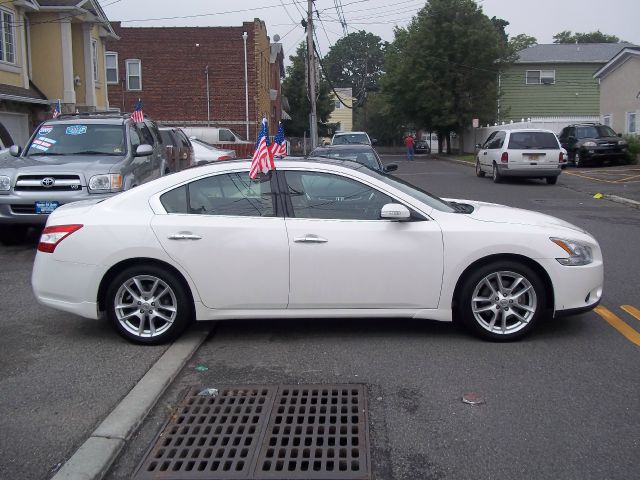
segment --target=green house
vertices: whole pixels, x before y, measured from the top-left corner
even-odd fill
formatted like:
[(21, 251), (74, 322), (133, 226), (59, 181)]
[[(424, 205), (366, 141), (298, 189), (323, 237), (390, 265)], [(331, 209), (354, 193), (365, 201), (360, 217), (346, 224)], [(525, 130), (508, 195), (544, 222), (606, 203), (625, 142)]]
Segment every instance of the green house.
[(633, 45), (628, 43), (595, 43), (593, 44), (546, 44), (533, 46), (519, 52), (517, 61), (509, 68), (500, 74), (500, 96), (498, 110), (498, 121), (519, 121), (523, 119), (545, 117), (575, 117), (598, 116), (600, 107), (599, 85), (593, 74), (623, 49)]

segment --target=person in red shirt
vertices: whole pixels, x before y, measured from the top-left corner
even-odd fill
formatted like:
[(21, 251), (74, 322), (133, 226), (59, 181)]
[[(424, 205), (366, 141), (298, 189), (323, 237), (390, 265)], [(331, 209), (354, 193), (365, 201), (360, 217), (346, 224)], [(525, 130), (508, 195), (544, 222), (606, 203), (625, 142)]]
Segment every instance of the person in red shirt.
[(407, 159), (412, 162), (414, 155), (414, 139), (412, 135), (407, 135), (404, 140), (405, 145), (407, 150), (406, 149)]

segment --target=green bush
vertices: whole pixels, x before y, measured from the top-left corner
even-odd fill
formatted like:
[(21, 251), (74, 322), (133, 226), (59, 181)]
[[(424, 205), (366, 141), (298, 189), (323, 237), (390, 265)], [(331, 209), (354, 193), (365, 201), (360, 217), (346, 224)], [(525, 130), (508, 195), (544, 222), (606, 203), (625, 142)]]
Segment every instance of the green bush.
[(624, 137), (628, 144), (628, 154), (630, 163), (638, 163), (638, 157), (640, 154), (640, 136), (634, 135), (627, 135)]

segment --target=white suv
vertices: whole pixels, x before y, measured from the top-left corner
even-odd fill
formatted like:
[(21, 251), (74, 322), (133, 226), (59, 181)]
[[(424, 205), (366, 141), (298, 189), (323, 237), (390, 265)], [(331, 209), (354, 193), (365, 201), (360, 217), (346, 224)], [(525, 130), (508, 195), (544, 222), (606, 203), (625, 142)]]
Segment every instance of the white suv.
[(337, 133), (332, 137), (331, 145), (356, 145), (360, 144), (365, 145), (372, 145), (372, 141), (366, 132), (345, 132), (341, 133)]
[(491, 173), (494, 182), (499, 184), (505, 176), (513, 176), (535, 178), (545, 178), (548, 184), (555, 184), (565, 162), (565, 152), (560, 145), (557, 137), (552, 131), (540, 129), (515, 129), (493, 131), (484, 144), (475, 146), (479, 149), (476, 159), (476, 175), (482, 177), (487, 173)]

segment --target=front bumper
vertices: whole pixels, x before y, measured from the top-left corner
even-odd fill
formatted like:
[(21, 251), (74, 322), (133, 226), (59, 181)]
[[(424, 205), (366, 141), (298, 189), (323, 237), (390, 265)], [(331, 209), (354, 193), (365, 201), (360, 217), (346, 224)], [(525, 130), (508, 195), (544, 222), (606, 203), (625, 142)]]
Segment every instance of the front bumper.
[(586, 148), (582, 147), (579, 151), (580, 155), (583, 159), (589, 161), (608, 160), (622, 160), (627, 158), (627, 149), (612, 149), (610, 148), (606, 149), (594, 147), (595, 148)]
[(35, 214), (35, 202), (42, 201), (48, 202), (53, 201), (57, 202), (61, 205), (73, 202), (84, 200), (105, 199), (114, 195), (117, 193), (94, 194), (90, 194), (85, 187), (76, 192), (15, 192), (11, 191), (9, 194), (0, 194), (0, 224), (44, 225), (48, 218), (49, 214)]

